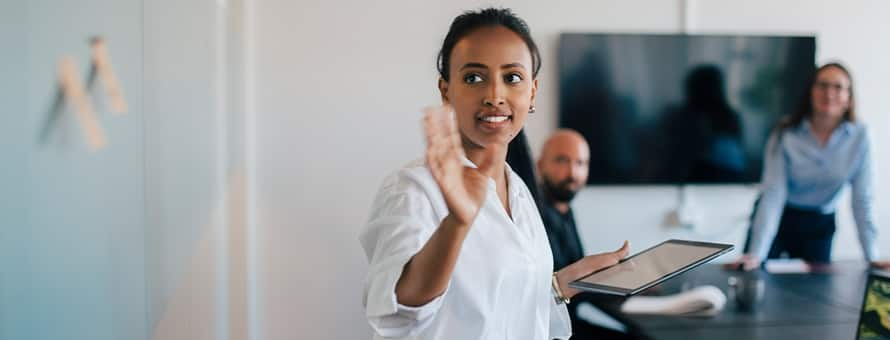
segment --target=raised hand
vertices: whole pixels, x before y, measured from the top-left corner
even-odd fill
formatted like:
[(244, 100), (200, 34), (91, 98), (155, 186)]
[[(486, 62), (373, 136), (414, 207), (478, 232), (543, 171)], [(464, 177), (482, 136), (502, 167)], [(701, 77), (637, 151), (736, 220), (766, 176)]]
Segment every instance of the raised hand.
[(449, 105), (425, 109), (424, 128), (427, 141), (426, 162), (443, 195), (449, 210), (449, 217), (460, 226), (470, 226), (476, 218), (485, 199), (488, 179), (479, 170), (463, 165), (464, 151), (452, 108)]
[(568, 283), (579, 279), (593, 272), (616, 264), (626, 257), (629, 251), (629, 244), (626, 240), (621, 247), (615, 251), (586, 256), (579, 260), (565, 267), (557, 273), (557, 279), (560, 285), (560, 289), (567, 297), (571, 297), (580, 292), (579, 290), (568, 286)]

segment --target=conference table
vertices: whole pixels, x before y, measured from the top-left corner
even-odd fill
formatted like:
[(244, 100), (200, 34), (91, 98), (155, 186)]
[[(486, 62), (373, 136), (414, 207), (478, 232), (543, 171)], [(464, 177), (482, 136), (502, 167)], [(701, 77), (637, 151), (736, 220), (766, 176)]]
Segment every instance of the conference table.
[[(697, 317), (646, 315), (621, 315), (627, 320), (634, 323), (645, 333), (657, 340), (719, 339), (723, 340), (746, 339), (826, 339), (839, 340), (855, 338), (867, 274), (867, 265), (862, 262), (837, 262), (816, 272), (806, 273), (776, 274), (763, 272), (759, 275), (765, 282), (764, 298), (751, 310), (744, 310), (729, 298), (723, 310), (713, 317)], [(729, 277), (741, 278), (742, 272), (724, 269), (718, 264), (707, 264), (661, 284), (648, 294), (656, 295), (677, 293), (690, 286), (713, 285), (727, 293), (729, 289)], [(614, 299), (606, 303), (606, 307), (614, 312), (618, 310), (623, 299)]]

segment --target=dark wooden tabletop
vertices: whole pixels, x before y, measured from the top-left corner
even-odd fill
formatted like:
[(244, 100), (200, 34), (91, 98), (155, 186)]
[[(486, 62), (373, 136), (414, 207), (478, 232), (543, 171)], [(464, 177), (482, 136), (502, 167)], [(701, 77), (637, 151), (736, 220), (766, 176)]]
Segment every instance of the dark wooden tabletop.
[[(739, 279), (744, 279), (743, 275), (758, 275), (765, 283), (764, 297), (753, 310), (742, 310), (731, 297), (722, 311), (714, 317), (698, 317), (639, 315), (622, 315), (635, 323), (646, 333), (658, 340), (683, 339), (716, 339), (725, 340), (746, 339), (854, 339), (867, 277), (867, 265), (862, 262), (837, 262), (820, 273), (794, 274), (745, 273), (724, 269), (716, 264), (705, 265), (672, 279), (645, 293), (654, 295), (677, 293), (686, 288), (703, 285), (713, 285), (728, 293), (730, 277), (735, 276)], [(615, 299), (608, 305), (609, 309), (617, 310), (623, 300)]]

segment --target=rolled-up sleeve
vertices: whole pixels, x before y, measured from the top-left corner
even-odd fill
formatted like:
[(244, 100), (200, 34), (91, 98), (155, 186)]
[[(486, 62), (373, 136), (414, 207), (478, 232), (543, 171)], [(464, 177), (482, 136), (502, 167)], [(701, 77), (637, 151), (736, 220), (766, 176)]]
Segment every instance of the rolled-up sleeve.
[(877, 231), (874, 221), (872, 207), (873, 197), (872, 180), (871, 161), (869, 140), (867, 134), (863, 132), (863, 140), (861, 146), (861, 152), (862, 154), (859, 167), (854, 173), (851, 180), (851, 190), (852, 194), (851, 203), (854, 217), (857, 227), (859, 240), (865, 257), (867, 261), (875, 261), (879, 256), (878, 250), (876, 245)]
[(403, 170), (386, 179), (380, 189), (374, 201), (368, 221), (360, 237), (360, 241), (364, 249), (369, 262), (369, 268), (365, 283), (364, 300), (368, 322), (379, 336), (396, 338), (416, 335), (425, 329), (433, 320), (442, 303), (447, 291), (424, 306), (412, 307), (402, 305), (397, 302), (395, 288), (406, 264), (423, 246), (438, 226), (436, 215), (433, 206), (421, 184), (408, 173)]
[(785, 156), (782, 150), (781, 139), (781, 131), (777, 131), (771, 135), (765, 151), (764, 164), (761, 182), (761, 197), (757, 206), (751, 230), (751, 241), (749, 253), (761, 259), (765, 259), (778, 229), (778, 225), (782, 214), (787, 197), (788, 185), (788, 180)]

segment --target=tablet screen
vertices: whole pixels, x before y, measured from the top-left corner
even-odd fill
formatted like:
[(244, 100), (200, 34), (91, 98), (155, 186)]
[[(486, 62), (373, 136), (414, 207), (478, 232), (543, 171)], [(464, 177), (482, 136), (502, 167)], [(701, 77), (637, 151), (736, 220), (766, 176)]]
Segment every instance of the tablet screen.
[(886, 339), (890, 338), (890, 276), (884, 276), (888, 274), (878, 271), (873, 271), (868, 278), (864, 295), (859, 322), (858, 333), (856, 339), (860, 340), (869, 339)]
[(626, 259), (616, 265), (594, 273), (577, 282), (591, 284), (581, 288), (587, 288), (603, 286), (618, 288), (619, 293), (633, 293), (670, 277), (716, 257), (730, 250), (733, 246), (720, 244), (674, 240), (669, 240)]

